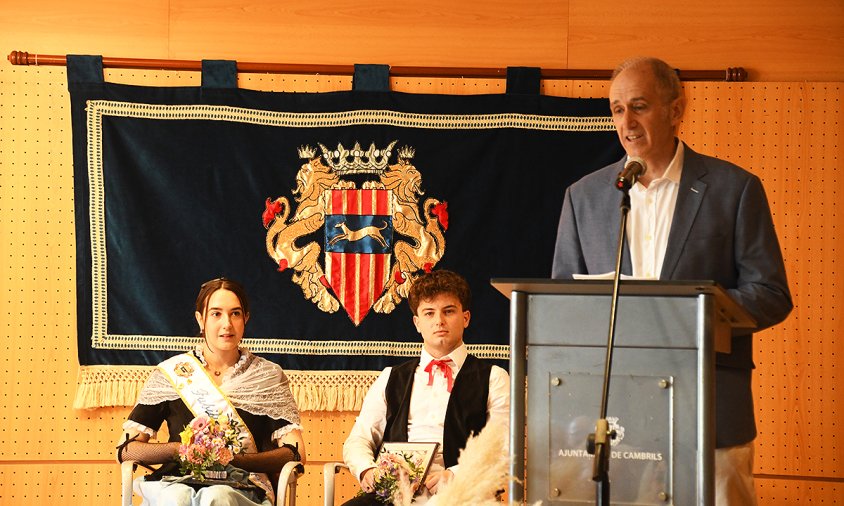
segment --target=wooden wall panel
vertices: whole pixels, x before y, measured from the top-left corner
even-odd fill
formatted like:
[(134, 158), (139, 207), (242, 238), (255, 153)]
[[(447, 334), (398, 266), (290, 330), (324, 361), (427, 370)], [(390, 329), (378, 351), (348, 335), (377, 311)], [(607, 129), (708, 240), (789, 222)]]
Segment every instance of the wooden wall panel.
[(844, 485), (840, 482), (822, 482), (787, 479), (757, 478), (756, 485), (758, 501), (761, 506), (823, 505), (839, 504), (844, 494)]
[(838, 429), (836, 405), (841, 405), (844, 395), (841, 388), (842, 324), (839, 303), (844, 295), (838, 254), (844, 246), (837, 209), (841, 193), (837, 186), (841, 172), (837, 167), (844, 155), (839, 133), (844, 119), (842, 104), (842, 85), (806, 86), (799, 91), (788, 85), (781, 85), (778, 91), (782, 93), (779, 107), (772, 105), (770, 109), (782, 111), (771, 115), (788, 124), (786, 131), (801, 131), (782, 139), (779, 153), (770, 155), (771, 163), (783, 165), (784, 170), (772, 184), (778, 191), (778, 202), (786, 204), (777, 213), (792, 289), (798, 298), (795, 313), (783, 326), (781, 336), (771, 332), (760, 335), (760, 349), (757, 353), (760, 430), (765, 446), (759, 450), (764, 457), (763, 463), (775, 474), (790, 474), (796, 470), (805, 475), (844, 477), (844, 441), (837, 435)]
[(383, 63), (396, 65), (447, 66), (541, 65), (545, 55), (553, 55), (557, 66), (565, 66), (567, 24), (559, 22), (566, 16), (568, 0), (524, 0), (516, 4), (508, 0), (456, 2), (449, 0), (376, 0), (365, 2), (349, 0), (331, 0), (315, 3), (304, 0), (285, 1), (263, 0), (235, 3), (225, 0), (204, 1), (176, 0), (171, 3), (171, 56), (179, 58), (221, 57), (257, 61), (316, 62), (338, 64), (365, 63)]
[[(0, 317), (6, 352), (0, 370), (1, 393), (0, 426), (16, 436), (0, 438), (0, 455), (7, 459), (63, 459), (74, 448), (52, 444), (56, 431), (72, 430), (67, 421), (78, 417), (69, 410), (76, 383), (75, 277), (74, 270), (73, 190), (68, 103), (62, 80), (63, 69), (36, 72), (6, 67), (0, 77), (0, 235), (2, 273), (0, 277), (0, 300), (3, 308)], [(83, 431), (80, 438), (85, 442), (88, 432)]]
[(107, 505), (120, 505), (120, 486), (103, 486), (106, 484), (119, 483), (120, 466), (98, 462), (64, 461), (66, 462), (44, 462), (21, 466), (0, 465), (0, 504), (11, 506), (49, 505), (60, 504), (90, 505), (94, 504)]
[(316, 3), (303, 0), (154, 0), (149, 2), (86, 0), (67, 2), (59, 0), (5, 0), (0, 15), (0, 51), (20, 50), (48, 54), (100, 54), (119, 57), (190, 59), (223, 58), (250, 61), (331, 64), (378, 63), (396, 65), (474, 67), (537, 66), (549, 68), (612, 68), (622, 59), (639, 54), (655, 54), (677, 67), (686, 69), (746, 67), (755, 81), (844, 81), (844, 4), (839, 0), (749, 0), (741, 2), (726, 0), (668, 2), (653, 0), (625, 3), (614, 0), (468, 0), (460, 2), (441, 0), (368, 1), (326, 0)]
[(147, 0), (143, 2), (132, 0), (86, 0), (75, 2), (68, 2), (64, 0), (3, 0), (0, 12), (0, 52), (4, 57), (14, 50), (23, 50), (31, 53), (60, 54), (104, 54), (131, 57), (167, 57), (169, 49), (169, 0)]
[(760, 176), (765, 185), (784, 255), (796, 309), (784, 323), (756, 335), (755, 354), (757, 369), (754, 379), (759, 437), (757, 441), (757, 471), (763, 474), (844, 478), (844, 443), (835, 435), (837, 408), (844, 400), (836, 364), (840, 363), (842, 323), (836, 301), (844, 297), (844, 286), (835, 260), (844, 243), (840, 233), (837, 184), (841, 173), (834, 168), (844, 153), (839, 134), (844, 118), (842, 86), (788, 83), (701, 83), (686, 87), (691, 104), (680, 135), (697, 149), (735, 162)]
[(794, 2), (790, 0), (712, 0), (705, 2), (666, 2), (659, 0), (646, 0), (626, 3), (613, 0), (571, 0), (569, 11), (568, 65), (572, 68), (610, 68), (631, 55), (653, 55), (663, 58), (677, 68), (723, 68), (740, 65), (748, 69), (751, 79), (771, 81), (801, 81), (805, 79), (823, 81), (841, 81), (844, 68), (844, 4), (836, 0), (815, 0), (808, 2)]

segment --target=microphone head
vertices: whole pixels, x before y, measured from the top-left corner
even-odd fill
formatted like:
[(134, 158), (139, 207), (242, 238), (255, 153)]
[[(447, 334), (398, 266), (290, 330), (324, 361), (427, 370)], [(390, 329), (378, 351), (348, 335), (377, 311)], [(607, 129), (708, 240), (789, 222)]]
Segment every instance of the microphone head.
[[(625, 169), (629, 171), (633, 172), (636, 177), (640, 177), (646, 173), (647, 168), (646, 163), (642, 158), (633, 156), (628, 156), (628, 159), (625, 165)], [(638, 168), (636, 167), (638, 164)]]

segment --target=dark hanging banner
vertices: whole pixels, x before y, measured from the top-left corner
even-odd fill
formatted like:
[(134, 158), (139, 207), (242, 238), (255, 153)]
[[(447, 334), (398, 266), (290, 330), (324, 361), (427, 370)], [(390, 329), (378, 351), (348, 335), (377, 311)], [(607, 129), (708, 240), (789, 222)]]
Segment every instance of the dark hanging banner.
[(419, 351), (421, 339), (413, 327), (406, 301), (407, 288), (426, 270), (447, 268), (465, 275), (473, 288), (472, 322), (464, 338), (474, 354), (499, 361), (508, 359), (509, 301), (488, 284), (492, 277), (549, 277), (559, 211), (567, 184), (622, 156), (605, 99), (573, 99), (513, 94), (469, 96), (425, 95), (375, 91), (320, 93), (268, 93), (225, 87), (142, 87), (104, 83), (74, 67), (70, 57), (76, 223), (79, 362), (83, 366), (151, 365), (197, 344), (193, 302), (201, 282), (224, 275), (245, 284), (253, 305), (246, 334), (248, 347), (293, 371), (372, 371), (405, 360)]

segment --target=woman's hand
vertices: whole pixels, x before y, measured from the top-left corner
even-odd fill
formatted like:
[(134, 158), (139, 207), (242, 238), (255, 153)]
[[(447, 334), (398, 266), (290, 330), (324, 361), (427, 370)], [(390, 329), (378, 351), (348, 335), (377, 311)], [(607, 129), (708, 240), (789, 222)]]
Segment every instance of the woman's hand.
[(362, 473), (360, 481), (363, 491), (367, 493), (374, 492), (374, 468), (369, 468)]
[[(282, 446), (274, 449), (256, 453), (244, 453), (236, 454), (231, 462), (233, 466), (252, 472), (276, 473), (280, 471), (286, 463), (292, 460), (294, 456), (291, 455), (291, 448)], [(298, 445), (297, 450), (300, 456), (299, 462), (304, 464), (305, 460), (304, 442), (300, 430), (293, 430), (278, 440), (278, 444), (288, 444), (292, 446)]]

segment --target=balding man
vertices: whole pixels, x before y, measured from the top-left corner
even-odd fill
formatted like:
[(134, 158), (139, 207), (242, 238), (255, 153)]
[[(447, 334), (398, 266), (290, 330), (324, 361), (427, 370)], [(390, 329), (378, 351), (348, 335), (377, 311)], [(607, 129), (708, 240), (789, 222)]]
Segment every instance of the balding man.
[[(668, 280), (714, 279), (759, 322), (755, 332), (783, 321), (793, 308), (781, 252), (761, 179), (731, 163), (697, 153), (675, 137), (686, 105), (678, 75), (668, 64), (655, 58), (636, 58), (623, 62), (613, 73), (609, 96), (613, 120), (626, 157), (581, 179), (567, 189), (559, 223), (552, 277), (569, 280), (575, 274), (598, 274), (614, 271), (621, 195), (613, 184), (630, 156), (643, 159), (648, 169), (630, 189), (631, 209), (628, 218), (626, 247), (621, 273), (638, 277)], [(749, 332), (733, 336), (731, 354), (716, 354), (716, 452), (715, 459), (716, 505), (756, 505), (753, 479), (753, 442), (756, 432), (751, 383), (753, 365), (753, 335)]]

